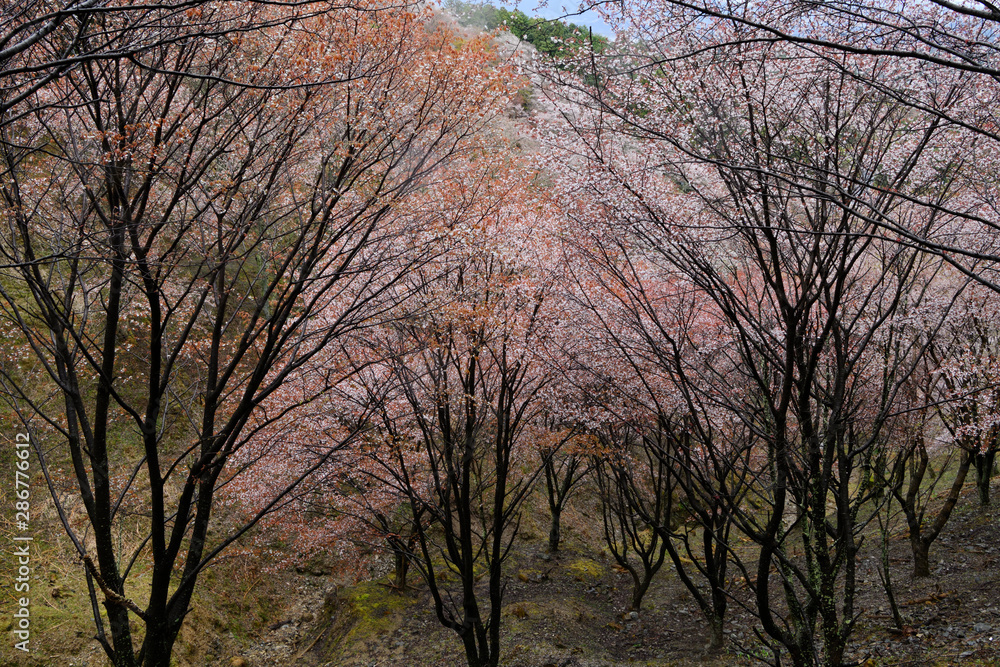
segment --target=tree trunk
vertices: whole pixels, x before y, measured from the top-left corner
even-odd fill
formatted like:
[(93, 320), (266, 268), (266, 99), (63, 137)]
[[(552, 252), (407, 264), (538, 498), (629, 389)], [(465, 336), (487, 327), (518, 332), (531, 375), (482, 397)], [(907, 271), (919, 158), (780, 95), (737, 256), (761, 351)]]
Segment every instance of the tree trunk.
[(553, 508), (551, 514), (551, 525), (548, 543), (548, 549), (550, 553), (554, 553), (558, 551), (560, 540), (560, 530), (561, 510)]
[[(705, 614), (710, 626), (710, 641), (708, 647), (709, 653), (716, 653), (721, 651), (725, 645), (724, 626), (724, 621), (728, 603), (728, 599), (722, 583), (725, 579), (726, 563), (726, 554), (721, 552), (721, 561), (716, 570), (717, 580), (712, 583), (712, 610)], [(712, 562), (719, 563), (718, 559), (714, 559)]]
[(976, 484), (980, 507), (986, 507), (990, 505), (990, 488), (995, 460), (995, 451), (991, 450), (984, 454), (977, 454), (974, 460), (974, 464), (976, 472)]
[(929, 543), (920, 537), (911, 535), (911, 548), (913, 556), (913, 577), (917, 578), (930, 576), (929, 563)]
[(721, 652), (724, 646), (725, 641), (724, 630), (724, 622), (722, 616), (716, 615), (709, 617), (710, 635), (707, 650), (709, 653), (714, 654)]
[(405, 590), (407, 586), (407, 579), (409, 560), (403, 551), (396, 549), (394, 556), (394, 570), (393, 585), (400, 590)]
[(811, 645), (807, 644), (809, 648), (804, 650), (802, 646), (794, 645), (787, 646), (793, 667), (815, 667), (815, 662), (813, 658), (813, 653), (811, 649)]
[(479, 653), (478, 647), (476, 641), (474, 629), (467, 629), (465, 634), (462, 637), (467, 659), (468, 667), (488, 667), (487, 663), (485, 663)]
[(652, 575), (648, 575), (641, 578), (633, 574), (634, 584), (629, 610), (639, 612), (642, 600), (649, 587), (651, 581)]
[(909, 530), (909, 536), (914, 559), (914, 565), (913, 574), (914, 578), (930, 576), (928, 554), (930, 545), (937, 537), (947, 522), (960, 497), (962, 488), (974, 456), (965, 451), (962, 456), (960, 464), (948, 496), (932, 525), (927, 530), (922, 530), (921, 521), (912, 500), (916, 493), (911, 494), (910, 503), (904, 504), (903, 509), (906, 514)]
[(104, 605), (109, 618), (109, 622), (114, 648), (114, 661), (115, 667), (136, 667), (139, 663), (134, 659), (131, 629), (128, 617), (128, 612), (119, 605), (105, 600)]
[(839, 629), (831, 629), (831, 632), (825, 633), (824, 650), (822, 661), (823, 667), (841, 667), (846, 647), (846, 639), (840, 634)]
[(143, 667), (169, 667), (177, 662), (171, 657), (180, 629), (180, 621), (172, 621), (165, 609), (164, 610), (154, 615), (148, 616), (146, 622), (146, 635), (144, 639), (141, 653), (142, 657), (141, 663)]
[(488, 630), (480, 621), (476, 620), (467, 624), (460, 635), (464, 645), (467, 659), (468, 667), (499, 667), (499, 660), (498, 651), (488, 642)]

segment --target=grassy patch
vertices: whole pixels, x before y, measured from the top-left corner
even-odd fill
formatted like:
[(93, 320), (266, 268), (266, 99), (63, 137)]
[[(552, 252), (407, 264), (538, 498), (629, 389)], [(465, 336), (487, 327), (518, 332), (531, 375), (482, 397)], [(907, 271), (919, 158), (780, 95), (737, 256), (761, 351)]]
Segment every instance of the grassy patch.
[(342, 595), (342, 608), (353, 622), (344, 639), (345, 644), (361, 641), (388, 633), (399, 623), (399, 614), (412, 604), (412, 599), (376, 582), (365, 582), (345, 590)]
[(567, 573), (578, 581), (586, 583), (595, 583), (601, 579), (606, 573), (606, 568), (596, 561), (586, 558), (581, 558), (570, 562), (567, 566)]

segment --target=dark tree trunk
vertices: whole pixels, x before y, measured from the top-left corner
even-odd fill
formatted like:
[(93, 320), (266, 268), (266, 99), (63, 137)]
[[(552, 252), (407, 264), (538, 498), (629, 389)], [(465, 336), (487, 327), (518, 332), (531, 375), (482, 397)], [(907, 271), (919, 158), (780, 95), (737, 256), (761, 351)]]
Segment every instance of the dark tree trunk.
[(641, 607), (641, 603), (648, 589), (651, 582), (651, 577), (639, 577), (633, 574), (634, 584), (629, 608), (629, 611), (633, 611), (638, 612)]
[(147, 636), (143, 647), (145, 652), (143, 667), (170, 667), (172, 650), (177, 634), (170, 632), (165, 623), (161, 622), (147, 624)]
[(476, 642), (474, 630), (466, 630), (466, 634), (462, 637), (467, 659), (468, 667), (487, 667), (487, 663), (483, 661), (482, 657), (480, 656), (478, 647)]
[(554, 553), (558, 551), (560, 540), (560, 531), (561, 509), (553, 509), (551, 515), (551, 524), (548, 543), (548, 548), (549, 552)]
[(459, 633), (462, 639), (469, 667), (499, 667), (498, 646), (491, 641), (493, 618), (489, 619), (491, 628), (486, 628), (478, 614), (478, 606), (467, 610), (470, 616), (466, 621), (466, 625)]
[(409, 565), (409, 560), (406, 554), (400, 550), (396, 550), (394, 554), (394, 566), (393, 585), (397, 588), (401, 590), (405, 589), (407, 585), (407, 577)]
[(991, 449), (985, 453), (975, 455), (974, 460), (974, 464), (976, 472), (976, 484), (979, 503), (981, 507), (986, 507), (990, 505), (990, 487), (992, 479), (996, 452)]
[(542, 450), (542, 461), (546, 484), (546, 492), (551, 515), (551, 522), (548, 545), (549, 552), (554, 553), (558, 551), (561, 538), (561, 513), (572, 490), (589, 469), (583, 463), (583, 459), (575, 453), (565, 456), (557, 463), (556, 458), (560, 448), (575, 435), (576, 431), (570, 430), (560, 443), (559, 447)]
[(929, 550), (930, 542), (925, 540), (918, 535), (911, 534), (910, 540), (913, 559), (913, 577), (917, 578), (930, 576), (929, 563)]
[(946, 501), (939, 512), (933, 524), (923, 531), (920, 518), (916, 514), (913, 507), (904, 507), (908, 522), (910, 539), (914, 562), (913, 577), (929, 577), (929, 546), (936, 539), (947, 522), (958, 500), (974, 456), (963, 452), (960, 465)]
[(713, 654), (721, 652), (724, 646), (725, 641), (724, 628), (724, 617), (716, 615), (709, 618), (709, 625), (710, 631), (709, 642), (707, 647), (707, 651)]

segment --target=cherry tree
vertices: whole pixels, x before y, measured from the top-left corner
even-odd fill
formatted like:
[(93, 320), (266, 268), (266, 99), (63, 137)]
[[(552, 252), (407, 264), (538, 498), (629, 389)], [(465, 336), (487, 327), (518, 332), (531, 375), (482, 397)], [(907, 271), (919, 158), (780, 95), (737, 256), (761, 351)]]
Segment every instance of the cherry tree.
[[(940, 376), (930, 368), (932, 362), (928, 358), (916, 370), (904, 390), (909, 400), (900, 401), (901, 415), (895, 419), (890, 432), (895, 440), (887, 475), (879, 480), (889, 489), (904, 515), (913, 559), (913, 577), (930, 577), (929, 551), (932, 544), (942, 532), (959, 500), (971, 465), (969, 453), (957, 446), (944, 448), (934, 439), (935, 413), (931, 397), (939, 394)], [(939, 507), (935, 506), (938, 488), (947, 475), (953, 475), (944, 503)], [(932, 454), (936, 460), (932, 465)]]
[[(993, 381), (989, 379), (989, 367), (990, 325), (985, 324), (995, 293), (982, 285), (942, 275), (918, 309), (900, 314), (881, 338), (884, 354), (907, 338), (920, 339), (926, 353), (919, 361), (897, 395), (895, 413), (887, 427), (888, 442), (882, 460), (872, 470), (871, 483), (887, 488), (905, 517), (913, 559), (913, 576), (930, 576), (929, 548), (944, 529), (960, 499), (968, 475), (978, 454), (989, 451), (992, 446)], [(938, 503), (938, 487), (946, 478), (951, 479), (942, 503)], [(988, 494), (989, 479), (987, 475), (985, 486)]]
[(633, 583), (628, 610), (639, 611), (644, 597), (653, 579), (664, 563), (669, 541), (662, 528), (671, 524), (674, 505), (672, 481), (668, 465), (654, 453), (657, 446), (642, 446), (635, 441), (640, 437), (656, 437), (647, 435), (637, 436), (628, 426), (606, 429), (601, 435), (604, 451), (595, 465), (595, 476), (600, 494), (605, 541), (618, 564), (631, 576)]
[[(396, 213), (430, 222), (434, 230), (428, 261), (392, 287), (401, 300), (391, 319), (369, 329), (345, 350), (355, 373), (330, 399), (332, 405), (353, 404), (365, 423), (357, 447), (326, 468), (318, 492), (327, 513), (350, 518), (394, 557), (396, 584), (403, 584), (406, 571), (412, 568), (428, 586), (438, 620), (461, 638), (469, 665), (499, 665), (501, 608), (504, 588), (503, 565), (517, 533), (521, 508), (541, 470), (531, 444), (534, 435), (548, 431), (543, 419), (542, 393), (548, 380), (535, 346), (544, 330), (545, 256), (540, 239), (548, 217), (546, 201), (536, 182), (536, 172), (520, 161), (506, 141), (486, 131), (477, 140), (477, 149), (444, 169)], [(342, 524), (326, 522), (330, 541)]]
[[(724, 619), (729, 600), (727, 571), (733, 557), (729, 545), (734, 516), (730, 508), (739, 505), (747, 486), (752, 439), (720, 409), (701, 375), (731, 367), (723, 353), (728, 334), (708, 301), (691, 289), (691, 283), (631, 244), (628, 233), (614, 223), (606, 224), (607, 210), (577, 205), (564, 253), (578, 309), (570, 319), (573, 327), (588, 333), (577, 336), (564, 351), (566, 368), (579, 385), (580, 400), (594, 405), (589, 415), (578, 410), (578, 418), (604, 439), (602, 487), (609, 536), (635, 537), (628, 548), (639, 556), (640, 564), (632, 567), (636, 608), (664, 553), (669, 556), (679, 577), (697, 602), (711, 629), (709, 649), (717, 652), (724, 644)], [(622, 538), (608, 539), (618, 559), (628, 561), (618, 544)], [(587, 201), (585, 192), (575, 191), (575, 202)]]
[[(716, 48), (722, 58), (734, 40), (749, 43), (781, 43), (803, 57), (822, 59), (858, 84), (922, 116), (937, 118), (939, 123), (962, 127), (969, 133), (966, 142), (977, 143), (991, 156), (997, 153), (996, 104), (998, 94), (996, 30), (1000, 16), (997, 5), (977, 0), (971, 2), (880, 0), (856, 0), (769, 2), (706, 0), (646, 0), (638, 2), (597, 3), (621, 40), (644, 44), (643, 62), (669, 68), (689, 54), (696, 57)], [(996, 268), (1000, 258), (995, 241), (1000, 217), (997, 209), (994, 158), (984, 155), (979, 161), (985, 168), (986, 178), (978, 184), (979, 200), (977, 206), (947, 205), (919, 191), (905, 195), (918, 206), (940, 209), (965, 221), (965, 233), (953, 236), (932, 235), (888, 220), (876, 220), (879, 233), (941, 255), (959, 271), (997, 290)], [(957, 97), (949, 93), (947, 81), (968, 92)]]
[[(256, 31), (323, 15), (341, 7), (328, 1), (298, 0), (283, 3), (281, 12), (273, 12), (274, 2), (210, 2), (206, 0), (170, 0), (137, 4), (112, 0), (63, 0), (56, 2), (29, 0), (6, 8), (0, 20), (0, 124), (5, 125), (23, 117), (39, 104), (57, 104), (59, 88), (53, 85), (61, 77), (87, 64), (128, 59), (156, 69), (159, 50), (183, 40), (237, 40)], [(297, 80), (292, 76), (281, 86), (310, 85), (308, 77)], [(213, 76), (207, 72), (192, 72), (188, 76)], [(355, 9), (372, 10), (374, 6), (358, 5)], [(42, 90), (51, 93), (46, 97), (36, 96)]]
[(545, 478), (545, 489), (550, 512), (550, 530), (548, 540), (548, 549), (551, 554), (559, 550), (561, 538), (561, 515), (572, 493), (591, 470), (588, 452), (593, 449), (590, 439), (576, 427), (570, 427), (538, 435), (539, 451)]
[[(29, 429), (60, 518), (86, 568), (97, 639), (113, 665), (167, 665), (201, 572), (254, 522), (281, 505), (293, 488), (359, 432), (359, 418), (343, 415), (323, 449), (260, 503), (243, 526), (211, 532), (219, 488), (234, 473), (233, 456), (270, 422), (293, 416), (352, 373), (339, 363), (326, 372), (314, 365), (392, 307), (392, 288), (429, 257), (421, 230), (391, 223), (397, 207), (445, 163), (466, 151), (469, 136), (499, 111), (506, 97), (505, 69), (494, 67), (484, 40), (457, 45), (450, 33), (426, 29), (429, 13), (369, 4), (303, 16), (280, 4), (260, 5), (266, 25), (241, 24), (249, 8), (225, 2), (212, 8), (245, 32), (189, 38), (183, 12), (128, 33), (144, 51), (81, 61), (27, 96), (14, 119), (3, 124), (3, 252), (8, 265), (0, 279), (0, 307), (4, 326), (27, 350), (23, 359), (5, 359), (0, 373), (5, 396)], [(292, 379), (298, 392), (283, 407), (272, 404)], [(140, 570), (150, 573), (149, 589), (132, 582)], [(141, 540), (122, 539), (138, 530)]]
[(955, 309), (938, 344), (932, 348), (932, 355), (939, 366), (940, 382), (939, 386), (938, 411), (945, 426), (975, 470), (977, 494), (982, 507), (990, 504), (990, 490), (997, 452), (1000, 448), (1000, 388), (997, 365), (998, 344), (996, 324), (997, 295), (981, 286), (968, 288), (959, 307)]
[[(565, 151), (554, 168), (562, 174), (566, 193), (586, 192), (630, 253), (621, 261), (641, 279), (635, 285), (652, 284), (641, 271), (626, 264), (634, 256), (686, 280), (709, 303), (731, 342), (722, 351), (727, 363), (707, 368), (692, 384), (741, 422), (765, 455), (749, 459), (753, 486), (731, 507), (738, 528), (757, 545), (757, 563), (745, 572), (761, 627), (760, 639), (797, 665), (839, 665), (855, 622), (855, 558), (870, 514), (871, 489), (859, 489), (852, 481), (856, 473), (873, 465), (896, 395), (927, 345), (914, 342), (896, 349), (887, 360), (874, 342), (905, 300), (921, 294), (938, 269), (920, 251), (885, 235), (885, 229), (904, 230), (923, 238), (952, 231), (968, 219), (950, 212), (985, 206), (956, 175), (975, 148), (975, 141), (961, 142), (966, 128), (947, 123), (940, 114), (916, 115), (910, 107), (860, 83), (847, 72), (862, 66), (883, 76), (904, 76), (897, 59), (869, 60), (830, 52), (811, 57), (792, 45), (745, 39), (740, 25), (712, 24), (711, 43), (728, 46), (697, 52), (698, 31), (670, 47), (665, 39), (607, 59), (606, 68), (594, 67), (599, 85), (590, 86), (561, 71), (549, 75), (570, 86), (550, 89), (564, 125), (541, 129)], [(972, 92), (958, 81), (940, 81), (932, 93), (943, 102), (967, 100)], [(772, 581), (782, 593), (782, 605), (774, 604)], [(669, 330), (660, 334), (661, 346), (669, 345)], [(917, 196), (938, 204), (922, 207)]]

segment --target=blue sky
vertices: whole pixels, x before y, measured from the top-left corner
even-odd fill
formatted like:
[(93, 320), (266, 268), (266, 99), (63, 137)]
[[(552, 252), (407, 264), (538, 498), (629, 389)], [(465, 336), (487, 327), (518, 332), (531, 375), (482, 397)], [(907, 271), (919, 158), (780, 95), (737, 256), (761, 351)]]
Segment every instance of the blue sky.
[(571, 13), (575, 14), (577, 10), (577, 5), (565, 0), (550, 0), (548, 6), (543, 8), (537, 8), (538, 0), (522, 0), (516, 7), (528, 15), (551, 19), (561, 19), (569, 23), (591, 27), (594, 33), (610, 38), (614, 36), (610, 27), (602, 21), (600, 15), (595, 11), (591, 10), (578, 15), (566, 16)]

